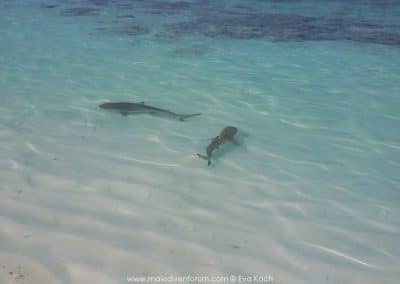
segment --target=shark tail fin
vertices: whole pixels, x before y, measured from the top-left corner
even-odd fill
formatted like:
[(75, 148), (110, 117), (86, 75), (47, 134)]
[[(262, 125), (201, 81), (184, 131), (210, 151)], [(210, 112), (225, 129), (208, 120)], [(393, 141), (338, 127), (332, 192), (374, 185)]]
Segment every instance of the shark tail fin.
[(208, 161), (208, 166), (212, 165), (211, 164), (211, 161), (210, 157), (208, 157), (204, 155), (198, 153), (197, 156), (200, 158), (204, 159)]
[(209, 158), (207, 156), (197, 153), (197, 156), (200, 158), (207, 160), (209, 160)]
[(188, 118), (195, 116), (201, 115), (201, 113), (197, 113), (193, 114), (179, 114), (177, 115), (179, 120), (182, 121), (183, 121)]

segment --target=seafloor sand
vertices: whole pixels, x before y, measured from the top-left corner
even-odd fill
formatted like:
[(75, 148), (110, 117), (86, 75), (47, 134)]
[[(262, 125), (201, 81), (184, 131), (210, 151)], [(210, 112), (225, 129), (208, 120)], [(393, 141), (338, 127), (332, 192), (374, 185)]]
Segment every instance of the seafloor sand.
[[(133, 36), (119, 30), (96, 30), (98, 23), (112, 22), (113, 8), (97, 8), (101, 16), (68, 17), (77, 10), (69, 10), (59, 2), (55, 8), (43, 8), (43, 2), (3, 1), (0, 7), (0, 283), (126, 283), (129, 275), (146, 275), (271, 276), (275, 283), (397, 283), (400, 276), (400, 181), (398, 175), (400, 164), (399, 98), (400, 88), (400, 49), (397, 45), (362, 43), (354, 35), (351, 41), (270, 41), (263, 39), (240, 39), (192, 34), (175, 40), (155, 37), (154, 31)], [(97, 104), (114, 100), (140, 101), (182, 113), (202, 112), (201, 116), (182, 121), (148, 115), (122, 116), (99, 109)], [(238, 126), (241, 146), (227, 145), (217, 151), (210, 167), (196, 156), (225, 125)], [(158, 29), (148, 14), (138, 16), (151, 29)], [(168, 13), (164, 16), (172, 20), (176, 15)]]

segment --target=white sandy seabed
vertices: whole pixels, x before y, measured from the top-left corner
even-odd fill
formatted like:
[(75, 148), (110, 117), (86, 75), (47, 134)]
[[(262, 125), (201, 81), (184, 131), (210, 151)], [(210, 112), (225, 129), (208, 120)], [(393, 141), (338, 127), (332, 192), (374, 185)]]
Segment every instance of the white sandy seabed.
[[(373, 190), (366, 194), (332, 181), (330, 185), (325, 180), (330, 178), (328, 165), (311, 161), (292, 159), (290, 152), (285, 155), (266, 146), (269, 139), (256, 136), (261, 126), (246, 124), (246, 115), (235, 119), (241, 146), (228, 145), (219, 149), (211, 167), (195, 156), (223, 126), (217, 121), (228, 121), (232, 108), (213, 117), (207, 113), (182, 123), (172, 119), (140, 115), (124, 117), (97, 109), (98, 102), (87, 102), (94, 107), (89, 111), (82, 110), (69, 118), (49, 118), (34, 106), (27, 113), (3, 108), (4, 121), (10, 125), (1, 127), (0, 197), (0, 283), (125, 283), (128, 276), (192, 275), (225, 276), (233, 275), (270, 276), (278, 283), (395, 283), (398, 276), (399, 259), (397, 218), (399, 211), (394, 201), (377, 199)], [(310, 180), (306, 178), (308, 170), (327, 176)], [(295, 142), (285, 141), (286, 147), (296, 146)], [(306, 171), (296, 175), (296, 168)]]
[[(400, 276), (399, 178), (396, 174), (400, 164), (398, 121), (398, 50), (394, 48), (329, 43), (295, 44), (214, 40), (199, 45), (205, 54), (179, 57), (174, 50), (199, 51), (198, 40), (194, 46), (191, 40), (160, 44), (150, 41), (128, 43), (118, 37), (112, 42), (104, 37), (96, 41), (87, 38), (87, 31), (65, 29), (65, 33), (32, 17), (19, 18), (12, 15), (2, 18), (0, 67), (0, 283), (126, 283), (128, 276), (257, 276), (278, 283), (397, 283)], [(110, 100), (145, 101), (149, 104), (183, 113), (202, 112), (201, 116), (182, 122), (170, 118), (139, 115), (125, 117), (98, 109), (98, 104)], [(210, 167), (196, 156), (222, 128), (228, 125), (238, 126), (241, 146), (227, 145), (218, 149)]]

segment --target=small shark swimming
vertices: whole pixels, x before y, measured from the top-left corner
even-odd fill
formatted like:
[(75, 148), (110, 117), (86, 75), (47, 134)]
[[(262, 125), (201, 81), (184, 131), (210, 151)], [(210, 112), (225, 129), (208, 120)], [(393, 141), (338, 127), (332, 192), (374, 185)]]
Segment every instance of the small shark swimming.
[(178, 114), (174, 112), (167, 110), (147, 105), (143, 102), (138, 103), (122, 102), (110, 102), (102, 104), (98, 106), (103, 109), (112, 110), (116, 111), (125, 116), (131, 114), (139, 113), (162, 114), (167, 114), (176, 118), (183, 122), (186, 119), (191, 117), (200, 115), (202, 113), (186, 114)]
[(219, 146), (227, 142), (230, 142), (236, 145), (240, 145), (234, 137), (238, 130), (237, 128), (232, 126), (228, 126), (223, 129), (219, 135), (214, 138), (210, 139), (212, 140), (211, 142), (206, 149), (206, 155), (198, 154), (197, 153), (198, 157), (202, 158), (208, 161), (208, 166), (212, 165), (211, 164), (211, 158), (212, 154), (215, 149), (218, 149)]

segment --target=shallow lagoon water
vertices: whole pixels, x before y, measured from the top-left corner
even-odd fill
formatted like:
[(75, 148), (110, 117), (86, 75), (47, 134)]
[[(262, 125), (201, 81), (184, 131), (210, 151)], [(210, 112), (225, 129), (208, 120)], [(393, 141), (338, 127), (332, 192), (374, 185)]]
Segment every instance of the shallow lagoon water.
[[(194, 275), (227, 276), (231, 275), (272, 276), (275, 283), (395, 283), (400, 275), (399, 220), (400, 181), (398, 171), (400, 165), (399, 96), (400, 91), (399, 4), (394, 1), (331, 1), (323, 5), (315, 1), (34, 1), (1, 1), (0, 6), (0, 283), (126, 283), (128, 275)], [(104, 111), (97, 106), (108, 101), (144, 101), (148, 104), (182, 113), (202, 112), (201, 116), (182, 122), (170, 118), (145, 115), (122, 116)], [(241, 146), (227, 145), (216, 151), (211, 166), (196, 156), (227, 125), (236, 125)]]

